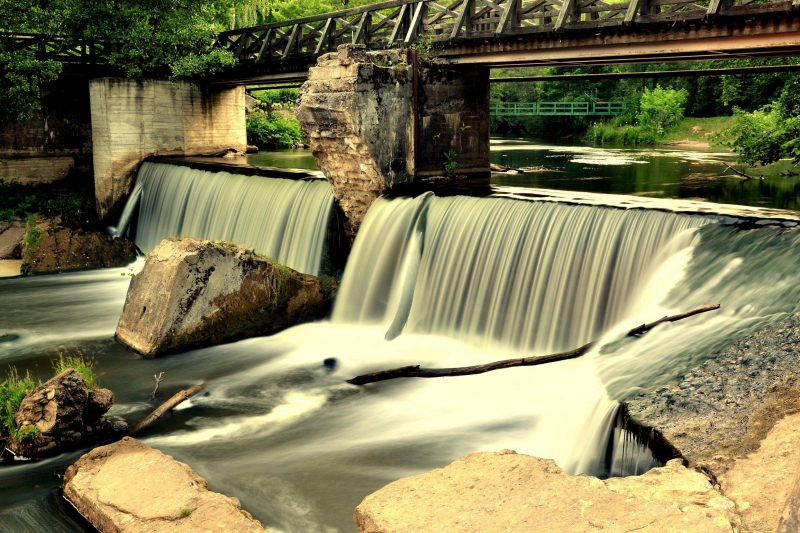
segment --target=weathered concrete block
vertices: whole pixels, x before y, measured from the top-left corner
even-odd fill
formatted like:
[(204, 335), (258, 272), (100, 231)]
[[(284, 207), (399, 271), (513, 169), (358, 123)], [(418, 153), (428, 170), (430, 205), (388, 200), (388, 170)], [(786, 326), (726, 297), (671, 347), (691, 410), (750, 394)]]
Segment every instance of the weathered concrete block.
[(315, 319), (328, 312), (338, 281), (328, 278), (319, 278), (294, 271), (255, 254), (252, 249), (223, 243), (191, 239), (165, 239), (151, 252), (144, 267), (131, 283), (116, 333), (118, 340), (148, 357), (185, 349), (234, 341), (243, 338), (267, 334), (289, 326)]
[(735, 504), (713, 487), (704, 474), (684, 468), (678, 460), (641, 476), (603, 480), (586, 476), (568, 476), (551, 461), (505, 451), (497, 453), (478, 453), (468, 455), (441, 469), (399, 480), (366, 497), (355, 510), (354, 519), (361, 533), (481, 533), (519, 532), (586, 533), (602, 530), (611, 533), (638, 531), (646, 533), (681, 532), (685, 533), (736, 532), (742, 523), (735, 511)]
[(246, 149), (245, 103), (243, 87), (222, 89), (198, 88), (187, 82), (176, 84), (163, 80), (137, 80), (117, 78), (98, 78), (90, 81), (93, 152), (97, 209), (101, 218), (112, 216), (131, 187), (135, 172), (142, 160), (151, 155), (200, 155), (233, 149), (243, 154)]
[(87, 520), (104, 533), (179, 533), (210, 532), (226, 533), (233, 532), (250, 533), (265, 532), (259, 522), (242, 509), (238, 500), (208, 490), (207, 482), (188, 466), (130, 437), (125, 437), (121, 441), (93, 449), (67, 469), (64, 479), (64, 496)]
[(342, 45), (337, 54), (325, 54), (310, 71), (309, 79), (302, 88), (296, 111), (318, 164), (330, 182), (336, 202), (346, 215), (345, 230), (352, 239), (373, 200), (396, 185), (409, 184), (420, 178), (445, 174), (445, 152), (455, 151), (459, 174), (477, 174), (489, 176), (489, 96), (488, 69), (447, 69), (433, 65), (419, 68), (419, 92), (414, 94), (414, 68), (398, 50), (367, 52), (363, 45)]

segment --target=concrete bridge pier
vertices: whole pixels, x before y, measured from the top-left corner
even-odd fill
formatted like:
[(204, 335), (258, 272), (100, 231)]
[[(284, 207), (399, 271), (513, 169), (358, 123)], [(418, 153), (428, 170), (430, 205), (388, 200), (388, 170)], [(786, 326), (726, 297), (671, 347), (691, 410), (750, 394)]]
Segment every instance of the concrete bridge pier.
[(130, 191), (139, 165), (146, 157), (154, 155), (176, 155), (187, 156), (220, 153), (232, 149), (244, 155), (246, 147), (245, 101), (244, 87), (218, 89), (193, 85), (187, 82), (173, 83), (166, 80), (135, 80), (123, 78), (97, 78), (90, 81), (92, 148), (97, 210), (101, 219), (112, 219), (121, 208), (121, 202)]
[(331, 184), (336, 201), (346, 216), (345, 230), (352, 241), (370, 205), (378, 196), (398, 187), (418, 184), (428, 178), (448, 175), (446, 164), (451, 162), (450, 174), (489, 179), (489, 70), (483, 67), (454, 68), (421, 62), (414, 51), (408, 54), (395, 50), (368, 52), (364, 45), (341, 45), (337, 52), (321, 56), (301, 90), (296, 113), (307, 136), (317, 162)]

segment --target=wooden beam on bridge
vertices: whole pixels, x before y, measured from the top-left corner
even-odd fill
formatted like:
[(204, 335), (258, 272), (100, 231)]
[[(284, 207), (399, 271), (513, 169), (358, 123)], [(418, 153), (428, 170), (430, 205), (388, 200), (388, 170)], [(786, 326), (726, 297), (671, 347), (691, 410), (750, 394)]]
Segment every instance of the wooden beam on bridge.
[(469, 37), (472, 31), (472, 19), (475, 13), (475, 0), (465, 0), (465, 4), (455, 23), (451, 33), (451, 39), (455, 39), (459, 37), (462, 27), (464, 28), (464, 37)]
[(577, 0), (563, 0), (562, 8), (559, 12), (554, 28), (555, 31), (563, 31), (566, 23), (575, 20), (578, 14), (577, 8), (578, 4)]
[(410, 27), (405, 38), (404, 42), (407, 46), (415, 42), (416, 42), (418, 36), (422, 29), (423, 24), (427, 11), (427, 6), (424, 1), (420, 1), (416, 6), (414, 12), (410, 25)]
[(500, 18), (500, 20), (495, 30), (495, 34), (499, 36), (506, 34), (512, 29), (518, 27), (518, 22), (517, 13), (521, 0), (507, 0), (504, 6), (504, 10)]
[(490, 83), (520, 83), (543, 82), (562, 82), (613, 79), (635, 79), (714, 76), (729, 75), (748, 75), (781, 72), (791, 72), (800, 71), (800, 64), (795, 65), (786, 65), (706, 69), (684, 70), (604, 73), (551, 75), (520, 77), (510, 77), (490, 78)]
[(734, 3), (734, 0), (711, 0), (707, 12), (707, 17), (722, 16), (730, 16), (730, 10)]

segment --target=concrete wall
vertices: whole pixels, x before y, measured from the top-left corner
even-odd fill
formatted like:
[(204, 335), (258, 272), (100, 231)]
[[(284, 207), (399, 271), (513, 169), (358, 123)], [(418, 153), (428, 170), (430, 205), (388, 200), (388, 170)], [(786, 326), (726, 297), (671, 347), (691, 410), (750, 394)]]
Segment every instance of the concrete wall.
[(134, 80), (119, 78), (99, 78), (90, 81), (91, 114), (95, 184), (98, 214), (103, 218), (114, 217), (121, 207), (121, 202), (130, 190), (140, 163), (147, 157), (153, 155), (199, 155), (217, 153), (232, 149), (244, 154), (246, 147), (244, 87), (217, 90), (196, 87), (186, 82), (176, 84), (163, 80)]
[(301, 91), (296, 113), (307, 136), (317, 162), (331, 184), (335, 200), (346, 216), (345, 230), (352, 240), (372, 201), (395, 186), (412, 184), (427, 177), (444, 175), (445, 152), (455, 150), (458, 166), (456, 173), (489, 175), (489, 77), (487, 69), (454, 70), (433, 66), (419, 69), (416, 99), (414, 92), (414, 68), (398, 50), (367, 52), (363, 45), (343, 45), (338, 52), (321, 56)]
[(416, 177), (436, 176), (442, 174), (445, 160), (444, 154), (450, 150), (455, 152), (458, 165), (455, 172), (459, 174), (489, 173), (490, 123), (490, 111), (489, 70), (482, 68), (452, 69), (448, 68), (421, 68), (419, 76), (419, 104), (421, 124), (418, 154), (416, 160)]
[(32, 118), (22, 123), (14, 122), (0, 127), (0, 179), (7, 181), (15, 180), (21, 183), (48, 183), (63, 178), (75, 167), (88, 172), (91, 164), (91, 122), (88, 78), (62, 76), (58, 82), (48, 84), (43, 87), (39, 110), (35, 112)]

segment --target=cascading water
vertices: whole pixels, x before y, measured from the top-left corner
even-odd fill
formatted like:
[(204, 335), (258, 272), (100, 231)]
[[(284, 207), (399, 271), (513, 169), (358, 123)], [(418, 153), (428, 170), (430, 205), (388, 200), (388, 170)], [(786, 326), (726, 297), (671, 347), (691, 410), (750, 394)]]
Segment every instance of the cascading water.
[(139, 213), (134, 240), (139, 248), (147, 253), (166, 237), (177, 236), (229, 241), (254, 248), (257, 252), (304, 273), (319, 274), (326, 234), (334, 200), (327, 181), (318, 179), (295, 180), (206, 171), (179, 165), (145, 162), (139, 172), (136, 185), (115, 232), (119, 235), (126, 230), (138, 201)]
[[(713, 217), (681, 216), (666, 212), (571, 206), (556, 203), (458, 197), (378, 200), (369, 212), (351, 256), (334, 313), (335, 322), (379, 322), (392, 321), (398, 311), (407, 315), (410, 332), (450, 336), (478, 345), (545, 353), (577, 347), (599, 336), (631, 312), (631, 300), (654, 269), (660, 256), (689, 244), (696, 228), (713, 221)], [(420, 213), (425, 213), (424, 241), (420, 267), (411, 271), (416, 278), (410, 280), (394, 254), (417, 254), (419, 248), (409, 244)], [(400, 286), (414, 286), (411, 308), (392, 306)]]
[[(613, 427), (619, 399), (670, 380), (722, 345), (798, 310), (800, 299), (800, 232), (794, 229), (724, 225), (719, 218), (497, 198), (429, 197), (412, 199), (381, 199), (369, 211), (350, 255), (332, 321), (298, 326), (278, 334), (151, 360), (135, 359), (111, 339), (128, 279), (124, 270), (0, 281), (0, 321), (6, 331), (20, 333), (20, 339), (0, 343), (0, 357), (25, 369), (49, 366), (44, 347), (30, 342), (51, 332), (75, 331), (69, 342), (95, 357), (118, 401), (112, 413), (135, 422), (148, 412), (153, 373), (164, 371), (172, 391), (214, 378), (203, 395), (188, 401), (167, 420), (140, 435), (149, 444), (191, 465), (214, 489), (235, 497), (266, 526), (287, 533), (353, 532), (352, 511), (364, 496), (399, 478), (446, 465), (464, 453), (505, 449), (553, 459), (569, 473), (620, 474), (639, 472), (652, 465), (652, 458)], [(60, 481), (52, 475), (74, 461), (78, 453), (0, 470), (0, 513), (8, 513), (13, 531), (62, 530), (63, 516), (46, 523), (49, 496)], [(387, 381), (360, 389), (344, 383), (357, 374), (413, 364), (439, 368), (478, 364), (508, 358), (509, 352), (542, 353), (575, 346), (600, 337), (599, 347), (580, 359), (447, 379)], [(623, 332), (642, 323), (711, 303), (722, 303), (722, 310), (657, 328), (640, 338), (622, 338)], [(95, 311), (101, 294), (108, 294), (107, 321), (89, 313), (64, 313), (54, 307), (51, 295), (72, 296), (73, 304)], [(330, 357), (337, 365), (322, 365)]]

